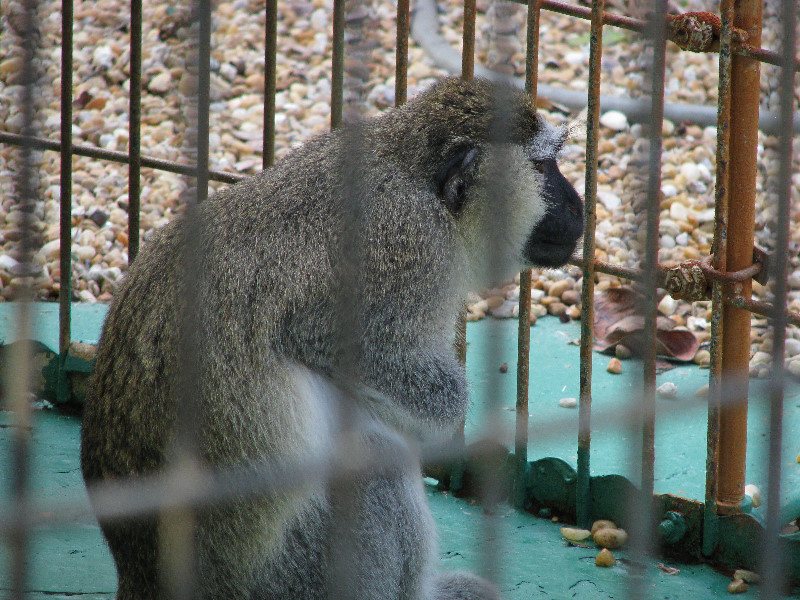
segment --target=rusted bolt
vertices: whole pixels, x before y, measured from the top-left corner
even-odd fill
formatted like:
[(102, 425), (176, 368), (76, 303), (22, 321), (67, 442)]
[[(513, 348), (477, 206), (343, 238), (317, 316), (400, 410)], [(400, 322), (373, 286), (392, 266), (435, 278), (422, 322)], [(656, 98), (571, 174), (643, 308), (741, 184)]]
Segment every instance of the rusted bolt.
[(689, 301), (697, 301), (709, 298), (708, 292), (709, 284), (707, 280), (705, 271), (707, 267), (699, 260), (687, 260), (676, 266), (667, 270), (664, 279), (664, 288), (672, 297)]
[(687, 526), (684, 518), (682, 514), (674, 511), (667, 511), (658, 527), (658, 533), (666, 544), (674, 544), (681, 540), (687, 531)]
[[(714, 52), (719, 50), (720, 42), (721, 20), (717, 15), (707, 12), (689, 12), (679, 15), (667, 15), (668, 34), (670, 40), (684, 50), (696, 52)], [(732, 32), (733, 41), (740, 43), (746, 41), (748, 37), (746, 32), (735, 27)]]

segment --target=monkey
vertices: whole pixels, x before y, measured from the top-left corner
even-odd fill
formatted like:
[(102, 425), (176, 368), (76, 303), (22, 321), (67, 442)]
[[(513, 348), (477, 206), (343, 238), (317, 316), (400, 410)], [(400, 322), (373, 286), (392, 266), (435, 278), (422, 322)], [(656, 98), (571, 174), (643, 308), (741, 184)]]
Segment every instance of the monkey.
[[(356, 474), (343, 485), (329, 478), (197, 508), (193, 536), (199, 592), (206, 598), (318, 599), (337, 596), (337, 568), (346, 565), (348, 597), (368, 599), (481, 600), (500, 597), (494, 585), (471, 573), (438, 573), (435, 528), (424, 495), (418, 448), (448, 438), (465, 416), (469, 400), (465, 369), (454, 357), (455, 323), (468, 292), (514, 274), (526, 266), (555, 267), (567, 263), (583, 232), (583, 201), (556, 165), (567, 131), (547, 123), (528, 96), (509, 83), (444, 78), (402, 105), (370, 119), (314, 137), (261, 173), (222, 190), (167, 224), (146, 243), (117, 292), (104, 324), (82, 422), (81, 463), (86, 484), (162, 473), (174, 444), (180, 369), (181, 307), (185, 290), (185, 253), (191, 248), (198, 266), (193, 284), (196, 319), (197, 453), (203, 465), (220, 469), (264, 463), (299, 464), (336, 454), (338, 435), (346, 430), (362, 454), (409, 454), (411, 460)], [(118, 599), (164, 598), (157, 515), (100, 521), (118, 571)], [(341, 532), (336, 515), (347, 515), (348, 561), (337, 560), (336, 541)]]

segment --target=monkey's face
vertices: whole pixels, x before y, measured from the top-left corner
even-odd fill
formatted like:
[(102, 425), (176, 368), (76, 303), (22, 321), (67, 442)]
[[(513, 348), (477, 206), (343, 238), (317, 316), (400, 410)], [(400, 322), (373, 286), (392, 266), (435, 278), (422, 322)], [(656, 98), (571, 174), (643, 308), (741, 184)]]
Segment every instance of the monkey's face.
[(583, 231), (583, 205), (579, 195), (558, 169), (556, 158), (566, 135), (565, 131), (543, 123), (542, 129), (527, 144), (507, 143), (492, 143), (479, 147), (455, 144), (456, 149), (440, 173), (439, 184), (440, 196), (455, 219), (471, 269), (477, 277), (479, 285), (502, 279), (527, 266), (557, 267), (566, 263), (574, 252)]
[(543, 137), (552, 137), (553, 141), (548, 144), (535, 144), (527, 150), (531, 163), (541, 176), (541, 189), (540, 196), (547, 207), (544, 216), (534, 225), (525, 244), (524, 253), (525, 260), (534, 266), (545, 267), (557, 267), (566, 263), (574, 252), (583, 232), (583, 202), (574, 188), (559, 170), (556, 158), (566, 136), (566, 130), (550, 128), (543, 133)]

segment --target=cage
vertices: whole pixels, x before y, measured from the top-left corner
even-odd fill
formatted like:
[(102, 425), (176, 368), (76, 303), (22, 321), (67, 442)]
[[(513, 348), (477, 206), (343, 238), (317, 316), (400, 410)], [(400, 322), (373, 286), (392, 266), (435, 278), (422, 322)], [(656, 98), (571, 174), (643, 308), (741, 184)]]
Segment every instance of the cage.
[[(357, 132), (359, 119), (401, 105), (443, 75), (515, 79), (542, 111), (558, 124), (586, 118), (562, 153), (562, 170), (585, 198), (583, 255), (559, 273), (524, 270), (516, 279), (467, 299), (454, 352), (466, 361), (475, 406), (453, 442), (427, 455), (425, 494), (442, 531), (442, 568), (467, 566), (499, 584), (503, 597), (716, 597), (745, 579), (764, 599), (792, 595), (800, 570), (796, 396), (798, 303), (796, 295), (798, 167), (791, 148), (800, 124), (797, 112), (796, 2), (722, 1), (717, 15), (685, 5), (592, 2), (590, 7), (546, 0), (523, 3), (429, 2), (397, 3), (247, 2), (169, 6), (132, 1), (127, 15), (115, 2), (54, 6), (29, 0), (2, 5), (0, 48), (3, 237), (0, 276), (4, 328), (3, 503), (0, 509), (5, 567), (3, 591), (13, 597), (79, 593), (113, 595), (116, 577), (93, 520), (161, 513), (171, 549), (162, 570), (174, 596), (194, 597), (197, 576), (192, 534), (196, 510), (314, 478), (340, 477), (345, 506), (332, 525), (343, 545), (334, 569), (333, 598), (353, 595), (347, 477), (390, 466), (403, 456), (352, 456), (352, 464), (290, 464), (283, 470), (197, 471), (192, 397), (198, 394), (198, 358), (191, 335), (201, 324), (190, 301), (182, 309), (181, 396), (173, 470), (156, 477), (97, 486), (91, 511), (77, 471), (77, 417), (68, 414), (83, 400), (107, 302), (153, 229), (214, 193), (218, 185), (239, 182), (329, 126)], [(577, 533), (599, 519), (614, 519), (630, 537), (610, 571), (595, 566), (596, 545)], [(356, 181), (365, 150), (355, 133), (343, 168)], [(700, 364), (671, 369), (658, 357), (688, 354)], [(202, 274), (188, 251), (185, 299)], [(599, 329), (621, 361), (614, 364), (596, 350)], [(351, 322), (344, 320), (339, 344), (352, 344)], [(762, 10), (769, 20), (769, 46), (762, 43)], [(716, 578), (693, 563), (707, 563), (724, 572)]]

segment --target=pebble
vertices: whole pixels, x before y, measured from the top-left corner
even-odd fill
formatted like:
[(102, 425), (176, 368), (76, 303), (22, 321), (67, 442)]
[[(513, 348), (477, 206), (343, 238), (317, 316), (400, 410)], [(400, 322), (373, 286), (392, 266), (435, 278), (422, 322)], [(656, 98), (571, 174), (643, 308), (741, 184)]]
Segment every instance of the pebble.
[(624, 113), (612, 110), (604, 113), (599, 117), (600, 124), (614, 131), (622, 131), (628, 128), (628, 121), (627, 117)]
[(796, 359), (791, 361), (790, 361), (786, 368), (789, 373), (795, 377), (800, 378), (800, 360)]
[(749, 587), (747, 583), (740, 579), (735, 579), (729, 583), (728, 588), (728, 592), (732, 594), (736, 594), (743, 593), (747, 591)]
[(610, 567), (616, 565), (616, 559), (610, 551), (604, 547), (596, 556), (595, 561), (596, 566), (603, 567)]
[[(761, 491), (756, 485), (752, 484), (746, 484), (744, 492), (745, 494), (751, 497), (754, 508), (758, 508), (762, 503)], [(735, 575), (734, 578), (742, 579), (749, 582), (753, 582), (753, 581), (745, 577)]]
[(559, 400), (559, 406), (566, 408), (572, 408), (576, 407), (578, 403), (576, 398), (563, 398)]
[(570, 288), (570, 283), (567, 279), (563, 279), (555, 282), (550, 286), (550, 288), (547, 294), (556, 298), (561, 298), (562, 294)]
[(620, 197), (612, 192), (598, 191), (597, 196), (598, 198), (609, 211), (612, 211), (618, 208), (622, 205), (622, 201)]
[(698, 350), (693, 359), (693, 363), (700, 365), (708, 365), (710, 362), (710, 350), (705, 349)]
[(667, 399), (673, 399), (677, 397), (677, 391), (678, 389), (676, 384), (672, 382), (666, 382), (656, 388), (656, 392), (659, 397)]
[(786, 356), (790, 357), (794, 357), (800, 355), (800, 340), (793, 338), (787, 338), (785, 341), (785, 352)]
[(169, 91), (172, 85), (172, 75), (168, 70), (160, 73), (148, 82), (147, 88), (151, 93), (158, 94), (164, 94)]
[(607, 372), (614, 374), (618, 374), (622, 373), (622, 366), (621, 362), (618, 358), (614, 357), (609, 362), (606, 368)]
[(615, 355), (617, 359), (624, 360), (629, 359), (632, 355), (632, 351), (626, 346), (622, 344), (617, 344), (615, 348)]

